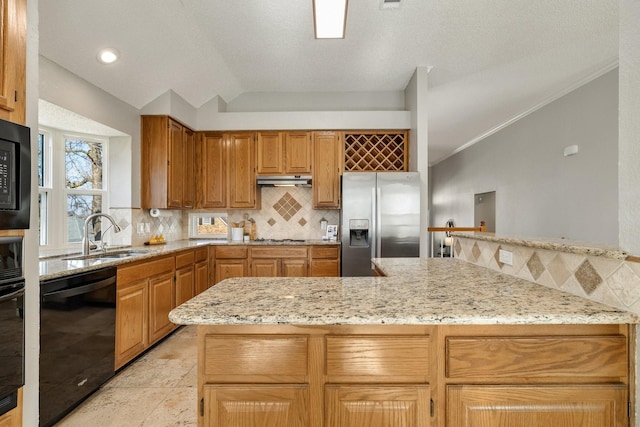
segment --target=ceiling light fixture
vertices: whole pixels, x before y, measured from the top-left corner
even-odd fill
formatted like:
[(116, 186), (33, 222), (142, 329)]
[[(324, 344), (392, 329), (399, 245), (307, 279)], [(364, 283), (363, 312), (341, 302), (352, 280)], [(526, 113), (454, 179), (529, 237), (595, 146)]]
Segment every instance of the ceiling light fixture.
[(98, 61), (104, 64), (110, 64), (116, 61), (119, 57), (119, 53), (116, 49), (112, 48), (107, 48), (99, 51), (97, 57)]
[(320, 39), (337, 39), (344, 38), (346, 23), (347, 5), (349, 0), (313, 0), (315, 38)]

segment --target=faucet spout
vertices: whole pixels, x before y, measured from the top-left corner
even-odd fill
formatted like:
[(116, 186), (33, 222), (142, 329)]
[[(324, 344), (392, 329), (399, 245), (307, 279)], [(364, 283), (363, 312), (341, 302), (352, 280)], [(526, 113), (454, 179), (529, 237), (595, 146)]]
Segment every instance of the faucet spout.
[(88, 231), (90, 222), (94, 219), (100, 217), (104, 217), (110, 221), (113, 227), (115, 233), (119, 233), (122, 229), (116, 222), (114, 218), (108, 214), (102, 213), (96, 213), (90, 215), (85, 219), (83, 228), (82, 251), (82, 255), (88, 255), (90, 251), (90, 242), (88, 236)]

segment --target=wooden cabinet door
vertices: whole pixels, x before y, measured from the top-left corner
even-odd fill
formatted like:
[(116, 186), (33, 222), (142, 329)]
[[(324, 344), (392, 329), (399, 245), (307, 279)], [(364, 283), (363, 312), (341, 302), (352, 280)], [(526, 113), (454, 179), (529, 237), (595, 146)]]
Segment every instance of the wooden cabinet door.
[(183, 126), (169, 118), (169, 127), (168, 162), (167, 207), (182, 208), (183, 194), (183, 183), (185, 171), (184, 168), (185, 160), (184, 158), (185, 154), (183, 138)]
[(281, 268), (280, 277), (307, 277), (308, 275), (307, 268), (307, 259), (281, 259)]
[(311, 173), (311, 152), (312, 150), (311, 137), (309, 132), (287, 132), (285, 135), (285, 146), (284, 150), (285, 156), (285, 163), (284, 172), (287, 174), (307, 174)]
[(148, 326), (148, 282), (145, 278), (141, 280), (127, 285), (126, 287), (117, 290), (116, 319), (115, 367), (116, 369), (122, 366), (145, 349), (148, 344), (148, 338), (147, 334)]
[(207, 290), (210, 286), (209, 273), (208, 262), (206, 259), (205, 261), (199, 262), (195, 264), (195, 291), (197, 295)]
[(342, 151), (340, 145), (340, 137), (338, 132), (329, 131), (313, 132), (313, 208), (340, 208), (340, 160)]
[(183, 128), (183, 141), (184, 163), (184, 172), (181, 179), (183, 188), (182, 207), (187, 208), (191, 208), (195, 207), (195, 189), (196, 185), (195, 162), (195, 153), (196, 149), (195, 140), (195, 132), (187, 128)]
[(229, 166), (229, 208), (243, 208), (252, 209), (257, 207), (256, 195), (257, 191), (255, 160), (255, 138), (254, 133), (250, 132), (228, 134)]
[(195, 273), (194, 266), (192, 265), (176, 270), (175, 282), (176, 281), (175, 291), (176, 299), (175, 305), (178, 306), (182, 304), (195, 296)]
[(204, 426), (217, 427), (242, 427), (249, 426), (272, 427), (309, 427), (308, 411), (309, 403), (309, 393), (307, 385), (251, 385), (204, 385)]
[(198, 183), (200, 187), (199, 203), (199, 207), (206, 208), (227, 208), (227, 178), (228, 166), (227, 159), (226, 144), (222, 134), (204, 132), (200, 135), (199, 142), (199, 149), (198, 164), (200, 171), (200, 178)]
[(325, 389), (325, 427), (363, 426), (410, 427), (427, 427), (431, 424), (429, 386), (425, 385), (371, 386), (327, 385)]
[(0, 118), (16, 123), (25, 124), (26, 118), (26, 53), (27, 25), (26, 0), (0, 0), (1, 15), (0, 24), (0, 79)]
[(311, 261), (311, 269), (310, 277), (340, 277), (340, 265), (339, 260), (329, 260), (323, 259), (315, 260), (315, 259)]
[(280, 268), (279, 270), (280, 262), (278, 259), (253, 259), (251, 262), (251, 277), (280, 277)]
[(231, 259), (217, 259), (215, 263), (215, 283), (218, 283), (223, 280), (228, 278), (237, 277), (247, 277), (247, 260)]
[(284, 159), (282, 133), (278, 132), (259, 132), (257, 139), (257, 174), (272, 175), (282, 174), (284, 170), (283, 165), (283, 157)]
[(169, 312), (175, 307), (175, 288), (173, 271), (149, 278), (149, 344), (152, 344), (159, 339), (163, 337), (169, 332), (177, 326), (169, 321), (168, 316)]
[(576, 427), (619, 427), (628, 425), (627, 410), (627, 387), (622, 385), (572, 385), (544, 386), (477, 386), (458, 385), (447, 387), (447, 427), (476, 426), (501, 426), (518, 427), (541, 426)]

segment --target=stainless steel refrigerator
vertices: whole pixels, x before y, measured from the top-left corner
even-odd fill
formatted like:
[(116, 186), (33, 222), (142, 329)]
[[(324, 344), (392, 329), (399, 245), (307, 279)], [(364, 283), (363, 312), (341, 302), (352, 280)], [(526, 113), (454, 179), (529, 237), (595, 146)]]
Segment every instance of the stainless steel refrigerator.
[(377, 257), (419, 257), (420, 217), (420, 180), (418, 172), (344, 172), (342, 179), (341, 239), (342, 247), (342, 276), (373, 276), (373, 269), (370, 260)]

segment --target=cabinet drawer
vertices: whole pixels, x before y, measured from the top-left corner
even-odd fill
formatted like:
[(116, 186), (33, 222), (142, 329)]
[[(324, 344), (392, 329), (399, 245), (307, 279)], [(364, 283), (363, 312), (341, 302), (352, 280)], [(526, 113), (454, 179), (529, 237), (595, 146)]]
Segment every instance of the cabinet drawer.
[(302, 383), (306, 382), (307, 370), (307, 336), (253, 335), (205, 335), (204, 340), (204, 374), (209, 382), (265, 382), (269, 383), (282, 382)]
[(401, 336), (397, 337), (377, 336), (327, 336), (326, 341), (326, 365), (328, 382), (397, 383), (428, 383), (429, 367), (429, 336)]
[(271, 246), (272, 247), (255, 247), (251, 249), (251, 254), (252, 258), (271, 258), (269, 259), (278, 258), (307, 258), (307, 254), (308, 248), (305, 246), (295, 246), (291, 247), (283, 246), (279, 246), (275, 247)]
[(490, 337), (478, 338), (452, 337), (446, 339), (446, 376), (451, 379), (484, 380), (491, 381), (497, 378), (504, 380), (511, 379), (515, 382), (538, 380), (538, 382), (562, 379), (569, 382), (579, 382), (616, 381), (627, 375), (628, 367), (627, 342), (625, 336), (588, 336), (538, 337), (533, 338), (521, 337)]
[(175, 263), (174, 256), (164, 256), (166, 257), (155, 258), (151, 260), (146, 260), (132, 265), (120, 266), (117, 267), (117, 286), (119, 289), (122, 285), (141, 279), (139, 278), (149, 277), (169, 271), (173, 271)]
[(248, 248), (243, 246), (234, 246), (232, 247), (216, 247), (215, 254), (216, 258), (225, 259), (230, 259), (237, 258), (242, 259), (247, 258)]
[(311, 259), (335, 259), (339, 258), (340, 252), (340, 248), (337, 246), (311, 246)]
[(204, 261), (208, 259), (208, 247), (203, 247), (195, 250), (195, 262), (200, 262)]
[(195, 256), (194, 251), (189, 251), (183, 252), (176, 254), (175, 259), (176, 269), (178, 269), (185, 266), (192, 265), (194, 264)]

